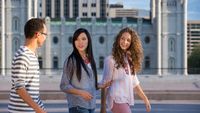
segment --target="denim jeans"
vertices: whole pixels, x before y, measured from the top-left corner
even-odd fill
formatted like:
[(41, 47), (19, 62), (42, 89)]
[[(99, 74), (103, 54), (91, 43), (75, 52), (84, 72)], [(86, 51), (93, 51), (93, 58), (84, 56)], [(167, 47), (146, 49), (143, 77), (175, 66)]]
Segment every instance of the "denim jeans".
[(88, 109), (81, 107), (78, 106), (76, 107), (69, 108), (69, 113), (95, 113), (95, 109)]

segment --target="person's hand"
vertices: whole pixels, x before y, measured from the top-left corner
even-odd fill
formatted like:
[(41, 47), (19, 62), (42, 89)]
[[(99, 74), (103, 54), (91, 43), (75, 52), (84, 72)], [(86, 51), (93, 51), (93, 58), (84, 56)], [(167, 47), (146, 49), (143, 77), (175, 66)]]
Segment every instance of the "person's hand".
[(80, 90), (79, 93), (82, 98), (83, 96), (83, 100), (84, 99), (87, 101), (91, 100), (93, 97), (89, 92), (82, 90)]
[(98, 87), (102, 89), (102, 88), (106, 88), (110, 86), (111, 86), (112, 82), (112, 81), (113, 80), (109, 81), (103, 84), (99, 84)]
[(152, 111), (151, 110), (151, 106), (149, 102), (149, 101), (145, 103), (147, 113), (148, 112)]
[(109, 81), (103, 84), (104, 89), (105, 88), (110, 87), (113, 81), (111, 81), (113, 80)]
[(40, 108), (36, 109), (36, 113), (47, 113), (45, 110), (39, 107)]

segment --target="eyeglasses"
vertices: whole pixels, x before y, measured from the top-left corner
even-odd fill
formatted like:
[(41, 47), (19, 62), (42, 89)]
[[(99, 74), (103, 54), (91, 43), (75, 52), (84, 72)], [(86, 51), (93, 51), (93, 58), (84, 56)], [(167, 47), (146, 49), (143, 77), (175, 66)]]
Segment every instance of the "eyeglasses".
[(46, 36), (47, 36), (47, 33), (39, 32), (42, 34)]

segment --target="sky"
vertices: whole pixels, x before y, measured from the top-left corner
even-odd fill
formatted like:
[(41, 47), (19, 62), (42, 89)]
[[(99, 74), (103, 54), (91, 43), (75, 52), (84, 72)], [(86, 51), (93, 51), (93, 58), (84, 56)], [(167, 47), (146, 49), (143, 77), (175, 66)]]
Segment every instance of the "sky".
[[(150, 8), (150, 0), (109, 0), (109, 3), (123, 3), (124, 7), (127, 8), (136, 8), (149, 10)], [(188, 2), (188, 20), (200, 20), (200, 0), (187, 0)]]

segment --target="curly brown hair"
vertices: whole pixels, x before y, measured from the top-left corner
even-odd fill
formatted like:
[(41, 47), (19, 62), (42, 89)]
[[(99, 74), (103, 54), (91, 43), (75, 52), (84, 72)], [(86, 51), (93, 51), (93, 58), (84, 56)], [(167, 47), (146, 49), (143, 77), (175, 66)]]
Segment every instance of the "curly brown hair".
[[(115, 39), (115, 42), (113, 43), (112, 54), (113, 57), (116, 62), (116, 66), (117, 68), (122, 67), (124, 67), (125, 61), (121, 59), (124, 59), (124, 54), (127, 54), (128, 58), (129, 66), (130, 64), (132, 74), (136, 73), (134, 72), (138, 72), (140, 71), (142, 67), (143, 55), (143, 50), (140, 38), (137, 33), (137, 32), (132, 29), (128, 27), (124, 28), (118, 33), (118, 34)], [(127, 53), (123, 53), (125, 52), (121, 49), (119, 42), (121, 37), (123, 33), (124, 33), (127, 32), (131, 35), (131, 44), (127, 51)]]

